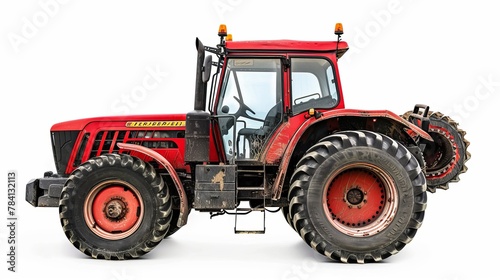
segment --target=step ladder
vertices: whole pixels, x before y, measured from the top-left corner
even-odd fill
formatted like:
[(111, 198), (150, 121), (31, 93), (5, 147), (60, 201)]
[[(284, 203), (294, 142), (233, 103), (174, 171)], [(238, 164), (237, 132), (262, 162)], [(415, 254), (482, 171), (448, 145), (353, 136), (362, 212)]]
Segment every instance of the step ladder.
[[(242, 207), (237, 207), (234, 212), (235, 216), (235, 221), (234, 230), (235, 234), (264, 234), (266, 229), (265, 220), (265, 214), (266, 210), (265, 205), (265, 196), (262, 201), (262, 204), (257, 207)], [(249, 216), (255, 217), (255, 214), (262, 215), (262, 226), (257, 229), (244, 229), (238, 228), (238, 216), (240, 220), (244, 217)], [(247, 191), (260, 191), (264, 192), (264, 188), (258, 187), (253, 187), (251, 188), (241, 188)]]
[[(237, 188), (237, 192), (262, 192), (263, 196), (261, 204), (256, 207), (251, 207), (249, 204), (248, 207), (237, 207), (233, 213), (231, 213), (235, 215), (234, 234), (264, 234), (266, 229), (265, 218), (265, 214), (266, 210), (265, 205), (266, 198), (264, 185), (266, 184), (265, 179), (265, 170), (261, 167), (257, 167), (247, 166), (237, 170), (239, 174), (247, 174), (251, 175), (253, 174), (262, 176), (263, 182), (262, 187), (258, 187), (254, 186), (253, 187), (239, 186)], [(262, 215), (262, 221), (261, 226), (259, 226), (255, 229), (249, 229), (248, 220), (252, 221), (251, 218), (255, 218), (256, 215)], [(244, 216), (247, 223), (243, 223), (245, 228), (241, 228), (241, 219), (242, 221)], [(240, 219), (240, 225), (238, 223)], [(250, 226), (253, 227), (254, 225)]]
[[(252, 208), (236, 208), (235, 211), (235, 218), (234, 233), (237, 234), (264, 234), (266, 229), (265, 220), (265, 213), (266, 211), (264, 205), (262, 207)], [(249, 215), (256, 212), (258, 212), (262, 213), (262, 227), (257, 229), (239, 229), (238, 226), (238, 216), (244, 216)]]

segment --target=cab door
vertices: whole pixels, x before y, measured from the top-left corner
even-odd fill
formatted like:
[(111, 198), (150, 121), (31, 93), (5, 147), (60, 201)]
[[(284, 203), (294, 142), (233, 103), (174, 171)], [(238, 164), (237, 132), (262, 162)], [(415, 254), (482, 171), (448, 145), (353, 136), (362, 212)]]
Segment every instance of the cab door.
[(219, 128), (222, 136), (224, 151), (228, 160), (258, 160), (268, 138), (282, 121), (283, 117), (283, 79), (282, 58), (276, 57), (228, 57), (216, 109), (217, 118), (219, 122)]

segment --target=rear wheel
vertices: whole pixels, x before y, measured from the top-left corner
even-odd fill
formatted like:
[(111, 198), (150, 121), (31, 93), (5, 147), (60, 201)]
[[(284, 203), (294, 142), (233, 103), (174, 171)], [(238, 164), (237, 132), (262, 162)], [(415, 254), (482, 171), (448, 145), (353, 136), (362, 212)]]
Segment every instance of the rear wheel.
[(426, 203), (426, 184), (425, 177), (417, 160), (404, 146), (383, 135), (367, 131), (347, 131), (326, 137), (308, 150), (298, 164), (292, 178), (289, 194), (290, 205), (289, 210), (292, 220), (292, 224), (307, 244), (320, 253), (334, 260), (359, 263), (379, 261), (397, 253), (413, 239), (423, 220)]
[(147, 253), (157, 246), (169, 229), (172, 214), (171, 207), (171, 199), (161, 177), (157, 175), (153, 167), (139, 159), (128, 155), (109, 154), (91, 159), (76, 169), (68, 179), (62, 191), (59, 208), (61, 224), (66, 235), (71, 243), (82, 252), (94, 258), (103, 259), (125, 259), (136, 258)]

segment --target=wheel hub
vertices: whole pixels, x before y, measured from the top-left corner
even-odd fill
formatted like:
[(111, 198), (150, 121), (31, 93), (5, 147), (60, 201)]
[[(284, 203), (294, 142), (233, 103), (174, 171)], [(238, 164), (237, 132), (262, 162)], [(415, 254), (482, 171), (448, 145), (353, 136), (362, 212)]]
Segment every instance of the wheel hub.
[(347, 191), (346, 195), (346, 199), (348, 203), (354, 206), (361, 206), (360, 204), (363, 202), (365, 194), (357, 187), (359, 186), (355, 186), (355, 187)]
[(126, 205), (122, 198), (114, 198), (106, 204), (105, 209), (105, 213), (107, 217), (111, 220), (119, 221), (119, 220), (123, 218), (128, 210), (128, 208), (126, 208)]

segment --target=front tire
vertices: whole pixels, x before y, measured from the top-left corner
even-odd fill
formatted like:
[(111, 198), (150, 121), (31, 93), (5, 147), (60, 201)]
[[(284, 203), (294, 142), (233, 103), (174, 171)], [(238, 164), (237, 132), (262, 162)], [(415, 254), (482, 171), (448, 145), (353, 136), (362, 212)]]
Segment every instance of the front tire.
[(165, 235), (169, 228), (172, 215), (172, 205), (168, 190), (163, 181), (151, 165), (137, 158), (123, 154), (109, 154), (93, 158), (83, 164), (75, 170), (68, 179), (62, 191), (59, 207), (60, 219), (64, 232), (71, 243), (78, 249), (87, 255), (97, 259), (114, 259), (119, 260), (137, 258), (149, 252), (158, 245)]
[(426, 206), (426, 183), (425, 176), (417, 160), (406, 148), (389, 137), (368, 131), (346, 131), (326, 137), (309, 149), (299, 162), (292, 178), (289, 196), (290, 205), (289, 209), (293, 225), (306, 243), (318, 252), (334, 260), (348, 263), (355, 262), (360, 263), (380, 261), (401, 251), (414, 237), (423, 220)]

